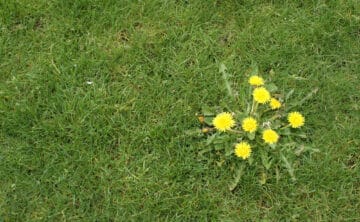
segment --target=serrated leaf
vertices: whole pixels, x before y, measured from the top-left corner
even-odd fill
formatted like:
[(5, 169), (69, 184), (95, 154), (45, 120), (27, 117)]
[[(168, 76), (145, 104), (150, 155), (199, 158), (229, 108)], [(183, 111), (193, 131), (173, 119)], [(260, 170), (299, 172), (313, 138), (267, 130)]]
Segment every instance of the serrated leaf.
[(273, 149), (277, 148), (276, 147), (276, 144), (274, 142), (273, 144), (269, 144), (269, 146)]
[(201, 109), (202, 110), (202, 114), (205, 116), (215, 116), (214, 112), (211, 110), (211, 108), (205, 105), (203, 105)]
[(272, 162), (268, 156), (268, 153), (266, 151), (262, 150), (261, 153), (261, 157), (262, 163), (266, 170), (269, 170), (271, 166)]
[(280, 135), (287, 136), (288, 136), (292, 133), (291, 132), (289, 128), (285, 128), (280, 131)]
[(314, 88), (313, 90), (306, 95), (303, 99), (298, 102), (291, 105), (290, 105), (288, 109), (294, 108), (295, 107), (300, 106), (315, 95), (318, 92), (319, 88)]
[(234, 150), (232, 146), (226, 146), (225, 149), (225, 156), (227, 156), (227, 157), (232, 155), (234, 152)]
[(270, 92), (274, 92), (278, 90), (278, 88), (275, 84), (271, 83), (270, 83), (266, 85), (267, 90)]
[(219, 150), (223, 150), (224, 148), (223, 144), (218, 144), (218, 143), (214, 145), (214, 148), (217, 152)]
[(319, 149), (314, 148), (310, 146), (301, 145), (294, 151), (295, 155), (297, 155), (298, 156), (305, 152), (309, 151), (312, 152), (320, 152)]
[(216, 161), (218, 167), (221, 167), (225, 162), (225, 160), (223, 159), (219, 161)]
[(208, 148), (207, 148), (200, 151), (199, 151), (198, 155), (199, 153), (199, 156), (201, 156), (206, 153), (212, 151), (212, 147)]
[(233, 181), (229, 186), (229, 190), (232, 191), (237, 187), (244, 172), (245, 166), (243, 163), (236, 171), (236, 173), (235, 177)]
[(226, 88), (228, 92), (228, 95), (232, 98), (234, 98), (234, 94), (232, 89), (231, 86), (229, 79), (229, 75), (226, 70), (227, 70), (226, 66), (222, 63), (221, 62), (219, 69), (219, 71), (222, 75), (225, 85)]
[(255, 138), (255, 132), (251, 133), (248, 133), (247, 135), (249, 139), (250, 140), (254, 140)]
[(265, 172), (262, 172), (260, 175), (260, 180), (259, 181), (261, 185), (262, 185), (266, 184), (267, 178), (267, 176)]
[(305, 138), (303, 139), (307, 138), (307, 135), (303, 133), (297, 133), (299, 134), (294, 134), (301, 138)]
[(251, 75), (249, 76), (258, 75), (259, 73), (259, 69), (257, 65), (258, 64), (252, 64), (251, 66), (251, 70), (249, 74)]
[(248, 162), (251, 167), (254, 161), (254, 158), (251, 156), (248, 158)]
[(282, 148), (293, 149), (296, 145), (296, 143), (294, 142), (288, 142), (283, 144), (282, 143)]
[(226, 71), (227, 69), (225, 65), (226, 64), (221, 63), (219, 68), (219, 72), (222, 73)]
[(280, 172), (277, 166), (275, 169), (276, 177), (277, 184), (280, 180)]
[(213, 117), (205, 116), (204, 119), (204, 121), (206, 124), (211, 126), (212, 125)]
[(241, 120), (247, 117), (248, 115), (242, 112), (238, 111), (236, 112), (235, 113), (234, 118), (238, 120)]
[(287, 101), (289, 99), (294, 92), (294, 89), (292, 89), (286, 94), (285, 99)]
[(228, 134), (218, 134), (217, 139), (214, 143), (218, 144), (222, 144), (229, 141), (230, 138)]
[(227, 100), (221, 100), (219, 106), (220, 106), (222, 110), (230, 110), (233, 108), (229, 107), (229, 101)]
[(310, 92), (300, 101), (298, 105), (302, 105), (305, 101), (311, 98), (318, 92), (319, 88), (317, 87), (315, 88)]
[(288, 171), (289, 175), (290, 175), (292, 180), (295, 181), (296, 181), (296, 178), (294, 174), (294, 170), (292, 166), (287, 159), (283, 154), (280, 154), (281, 159), (283, 162), (285, 166)]
[(212, 134), (214, 135), (209, 136), (206, 141), (206, 145), (209, 145), (213, 143), (215, 139), (217, 134)]
[(185, 135), (190, 136), (194, 135), (198, 135), (202, 132), (201, 131), (200, 129), (190, 129), (185, 131)]
[[(271, 128), (273, 129), (277, 129), (281, 127), (281, 122), (278, 120), (277, 120), (273, 121), (273, 123), (271, 124)], [(274, 116), (274, 118), (273, 119), (277, 117), (278, 116)]]
[(272, 68), (269, 72), (269, 75), (274, 76), (275, 74), (275, 72)]
[(246, 110), (246, 114), (249, 115), (250, 114), (252, 105), (249, 103), (247, 103)]
[(305, 147), (306, 146), (302, 145), (297, 148), (299, 149), (296, 149), (294, 153), (295, 153), (295, 155), (299, 156), (300, 155), (305, 151)]

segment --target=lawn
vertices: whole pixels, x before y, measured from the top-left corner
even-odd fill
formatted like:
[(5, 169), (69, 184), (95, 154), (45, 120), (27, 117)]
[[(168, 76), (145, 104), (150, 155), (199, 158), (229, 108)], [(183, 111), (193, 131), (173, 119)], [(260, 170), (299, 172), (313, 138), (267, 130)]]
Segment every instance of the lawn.
[[(13, 0), (0, 0), (0, 221), (239, 221), (360, 221), (360, 5), (358, 0), (313, 1), (217, 0)], [(227, 187), (234, 177), (229, 165), (218, 166), (214, 158), (199, 160), (199, 153), (204, 147), (204, 137), (186, 133), (200, 128), (196, 115), (203, 106), (223, 106), (225, 111), (238, 106), (228, 96), (222, 75), (219, 70), (222, 63), (227, 67), (228, 79), (235, 91), (242, 92), (246, 86), (247, 70), (254, 65), (259, 66), (259, 74), (278, 85), (281, 94), (294, 90), (291, 100), (296, 101), (305, 97), (309, 92), (318, 89), (317, 93), (298, 108), (307, 119), (303, 130), (309, 136), (304, 142), (320, 151), (301, 155), (294, 164), (297, 180), (293, 181), (284, 170), (279, 181), (271, 179), (261, 186), (256, 172), (246, 172), (235, 190), (231, 193)]]

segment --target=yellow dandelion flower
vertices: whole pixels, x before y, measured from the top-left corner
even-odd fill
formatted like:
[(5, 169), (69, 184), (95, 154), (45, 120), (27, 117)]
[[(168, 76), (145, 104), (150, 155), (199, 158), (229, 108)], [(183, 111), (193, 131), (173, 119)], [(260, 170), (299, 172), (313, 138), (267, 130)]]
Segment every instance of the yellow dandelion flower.
[(246, 142), (242, 142), (237, 144), (236, 143), (235, 150), (235, 155), (240, 158), (243, 158), (244, 160), (248, 158), (251, 154), (251, 146)]
[(272, 110), (273, 110), (277, 109), (281, 107), (281, 105), (280, 101), (276, 100), (278, 99), (272, 98), (270, 100), (270, 106)]
[(256, 75), (252, 76), (249, 78), (249, 84), (253, 86), (259, 86), (264, 85), (264, 80), (263, 78)]
[(261, 87), (254, 89), (253, 94), (254, 100), (257, 102), (262, 104), (267, 102), (269, 101), (271, 97), (269, 92), (266, 88), (262, 87)]
[(246, 118), (242, 121), (242, 127), (244, 131), (249, 132), (251, 133), (256, 131), (257, 127), (257, 122), (254, 118), (250, 117)]
[(265, 143), (272, 144), (277, 143), (278, 139), (279, 139), (279, 135), (273, 130), (269, 129), (265, 130), (264, 129), (263, 135), (262, 137), (265, 142)]
[(216, 129), (222, 132), (224, 132), (227, 130), (231, 129), (235, 124), (235, 120), (234, 120), (232, 115), (231, 114), (227, 112), (223, 112), (223, 113), (218, 114), (213, 120), (212, 122)]
[(304, 125), (305, 119), (302, 114), (301, 114), (298, 112), (291, 112), (288, 116), (288, 120), (292, 128), (298, 128)]

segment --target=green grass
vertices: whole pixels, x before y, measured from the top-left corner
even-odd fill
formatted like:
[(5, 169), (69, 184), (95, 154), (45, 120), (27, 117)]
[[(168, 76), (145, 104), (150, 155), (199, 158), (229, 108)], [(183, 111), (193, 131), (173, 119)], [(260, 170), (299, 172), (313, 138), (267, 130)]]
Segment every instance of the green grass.
[[(360, 221), (360, 126), (359, 106), (360, 102), (360, 5), (357, 0), (311, 1), (229, 1), (123, 0), (1, 0), (0, 6), (0, 220), (11, 221), (129, 221), (155, 220), (202, 221), (211, 220), (240, 221)], [(214, 106), (225, 104), (230, 108), (235, 106), (228, 97), (219, 68), (221, 62), (227, 66), (232, 86), (241, 93), (247, 77), (244, 73), (253, 64), (257, 64), (265, 78), (276, 83), (283, 93), (295, 89), (292, 100), (299, 100), (316, 87), (319, 92), (299, 109), (307, 118), (305, 130), (309, 137), (307, 143), (319, 149), (320, 153), (303, 155), (297, 161), (296, 173), (298, 180), (293, 183), (285, 171), (278, 184), (275, 179), (262, 186), (253, 172), (247, 172), (235, 192), (227, 191), (233, 175), (227, 166), (219, 167), (212, 161), (198, 161), (197, 154), (203, 147), (203, 138), (184, 135), (187, 130), (199, 127), (194, 115), (203, 105)], [(270, 69), (276, 71), (274, 76), (267, 75)]]

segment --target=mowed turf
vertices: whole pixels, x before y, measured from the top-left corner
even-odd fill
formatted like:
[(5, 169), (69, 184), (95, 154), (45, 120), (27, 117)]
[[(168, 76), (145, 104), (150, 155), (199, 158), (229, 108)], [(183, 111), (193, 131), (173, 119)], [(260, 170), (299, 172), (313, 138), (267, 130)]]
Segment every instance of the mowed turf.
[[(1, 0), (0, 7), (0, 220), (7, 221), (175, 221), (205, 221), (209, 220), (240, 221), (360, 221), (360, 107), (360, 4), (357, 0), (311, 1), (227, 1), (123, 0)], [(309, 138), (303, 142), (321, 151), (316, 153), (301, 155), (294, 163), (297, 181), (292, 181), (286, 170), (282, 170), (280, 180), (271, 179), (264, 185), (259, 185), (257, 172), (246, 172), (236, 190), (230, 193), (228, 187), (234, 175), (228, 164), (218, 168), (215, 158), (199, 161), (198, 154), (204, 147), (205, 138), (185, 134), (189, 130), (199, 128), (195, 114), (204, 105), (212, 107), (222, 106), (225, 112), (239, 107), (228, 96), (219, 68), (222, 63), (226, 65), (232, 87), (241, 96), (246, 92), (247, 70), (252, 65), (257, 64), (263, 77), (277, 84), (281, 93), (285, 94), (293, 89), (292, 101), (300, 100), (313, 90), (318, 89), (317, 94), (296, 110), (303, 112), (306, 118), (305, 131)], [(270, 69), (276, 73), (269, 75)]]

